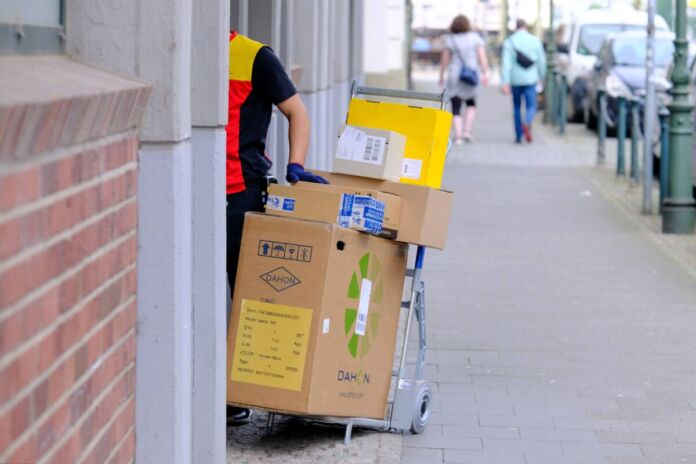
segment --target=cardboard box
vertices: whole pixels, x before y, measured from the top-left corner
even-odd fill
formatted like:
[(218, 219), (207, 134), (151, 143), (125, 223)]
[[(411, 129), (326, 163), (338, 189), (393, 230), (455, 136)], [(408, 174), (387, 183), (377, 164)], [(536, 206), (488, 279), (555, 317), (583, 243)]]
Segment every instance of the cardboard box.
[(390, 130), (404, 135), (406, 139), (400, 182), (440, 188), (446, 158), (449, 136), (453, 117), (450, 112), (434, 108), (421, 107), (398, 103), (375, 101), (352, 98), (349, 107), (347, 121), (349, 125)]
[(298, 414), (383, 418), (390, 385), (407, 254), (407, 245), (325, 223), (248, 212), (245, 222), (228, 338), (228, 376), (227, 401), (232, 404)]
[(371, 189), (394, 194), (401, 197), (401, 216), (396, 240), (440, 249), (444, 249), (446, 241), (450, 216), (452, 208), (453, 192), (421, 186), (334, 173), (328, 173), (314, 170), (312, 171), (324, 177), (334, 186), (350, 186), (355, 189)]
[(340, 130), (336, 153), (333, 160), (333, 168), (335, 172), (387, 180), (398, 181), (401, 177), (405, 140), (403, 135), (393, 131), (355, 126), (342, 126)]
[(396, 239), (401, 217), (402, 199), (397, 195), (368, 188), (345, 185), (331, 185), (300, 182), (292, 186), (285, 186), (273, 183), (269, 188), (269, 200), (266, 205), (267, 214), (322, 221), (332, 223), (337, 223), (342, 205), (342, 195), (347, 194), (370, 196), (384, 203), (385, 207), (382, 229), (379, 235), (384, 238)]

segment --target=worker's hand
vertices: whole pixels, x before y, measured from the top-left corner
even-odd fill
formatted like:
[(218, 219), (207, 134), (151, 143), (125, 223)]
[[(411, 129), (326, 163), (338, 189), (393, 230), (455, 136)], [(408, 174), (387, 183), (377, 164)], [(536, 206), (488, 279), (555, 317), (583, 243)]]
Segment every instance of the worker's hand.
[(510, 85), (506, 84), (505, 83), (502, 87), (502, 92), (506, 95), (510, 95), (511, 91)]
[(290, 163), (287, 165), (286, 180), (293, 184), (300, 181), (324, 184), (330, 183), (327, 180), (320, 176), (304, 170), (304, 168), (301, 164), (297, 163)]

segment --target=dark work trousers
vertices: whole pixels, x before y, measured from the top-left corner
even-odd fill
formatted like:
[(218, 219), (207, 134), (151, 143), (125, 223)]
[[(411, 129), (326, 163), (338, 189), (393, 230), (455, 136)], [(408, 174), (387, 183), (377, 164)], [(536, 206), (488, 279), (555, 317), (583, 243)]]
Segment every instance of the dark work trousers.
[(240, 253), (242, 233), (244, 221), (244, 216), (246, 212), (264, 212), (263, 197), (266, 190), (266, 183), (264, 178), (255, 183), (248, 182), (246, 190), (241, 192), (227, 195), (227, 205), (226, 209), (227, 221), (227, 273), (231, 296), (233, 295), (237, 271), (237, 267)]

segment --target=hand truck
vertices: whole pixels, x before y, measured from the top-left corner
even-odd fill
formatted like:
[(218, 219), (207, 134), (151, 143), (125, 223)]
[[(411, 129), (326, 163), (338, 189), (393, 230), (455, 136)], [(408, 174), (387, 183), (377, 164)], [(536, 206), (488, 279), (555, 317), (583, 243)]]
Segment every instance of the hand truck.
[[(385, 431), (397, 432), (410, 431), (415, 434), (421, 434), (428, 424), (432, 414), (433, 393), (431, 387), (423, 378), (427, 348), (425, 306), (425, 285), (422, 279), (422, 272), (425, 254), (425, 246), (417, 246), (414, 268), (406, 270), (406, 277), (411, 277), (411, 290), (409, 300), (402, 302), (401, 308), (407, 310), (403, 339), (398, 368), (392, 371), (394, 390), (392, 398), (388, 403), (384, 420), (354, 417), (296, 416), (303, 420), (345, 426), (344, 444), (349, 445), (353, 427), (367, 428)], [(354, 81), (351, 88), (351, 99), (358, 95), (385, 97), (409, 100), (422, 100), (439, 102), (441, 110), (445, 108), (446, 102), (445, 90), (440, 94), (358, 86)], [(408, 377), (406, 364), (409, 340), (414, 316), (418, 325), (418, 350), (413, 377)], [(277, 413), (269, 412), (266, 427), (267, 433), (271, 433)]]

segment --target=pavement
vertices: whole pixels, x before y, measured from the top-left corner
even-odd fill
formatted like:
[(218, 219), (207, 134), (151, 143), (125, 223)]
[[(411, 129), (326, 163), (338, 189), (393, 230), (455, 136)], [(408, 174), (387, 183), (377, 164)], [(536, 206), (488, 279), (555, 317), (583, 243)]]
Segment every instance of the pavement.
[(661, 235), (659, 215), (640, 215), (640, 188), (613, 175), (611, 155), (605, 167), (596, 167), (596, 139), (580, 125), (570, 125), (564, 137), (537, 123), (534, 144), (514, 145), (508, 98), (489, 88), (480, 99), (473, 143), (455, 147), (449, 157), (443, 186), (456, 192), (446, 251), (428, 250), (424, 275), (427, 291), (429, 349), (425, 374), (434, 389), (433, 418), (423, 435), (383, 433), (355, 430), (352, 445), (343, 446), (343, 429), (282, 418), (272, 433), (266, 434), (264, 412), (250, 425), (228, 428), (228, 463), (298, 463), (313, 462), (372, 463), (456, 463), (537, 464), (596, 463), (627, 464), (696, 463), (696, 238)]

